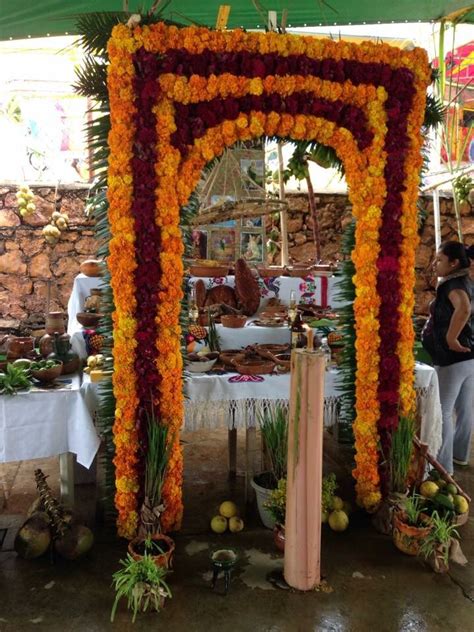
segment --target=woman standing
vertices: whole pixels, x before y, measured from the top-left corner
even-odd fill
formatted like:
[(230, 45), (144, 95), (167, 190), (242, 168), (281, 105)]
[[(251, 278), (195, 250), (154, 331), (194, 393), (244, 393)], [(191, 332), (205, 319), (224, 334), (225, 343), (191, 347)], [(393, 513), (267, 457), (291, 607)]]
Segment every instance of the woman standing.
[[(473, 290), (469, 275), (470, 259), (474, 259), (474, 246), (466, 247), (458, 242), (450, 241), (441, 245), (436, 258), (436, 274), (440, 279), (437, 286), (436, 297), (430, 307), (431, 315), (422, 334), (423, 345), (431, 355), (438, 375), (443, 424), (442, 435), (442, 446), (437, 458), (449, 473), (453, 474), (453, 464), (464, 465), (468, 464), (474, 415), (474, 347)], [(456, 414), (456, 425), (452, 424), (454, 410)]]

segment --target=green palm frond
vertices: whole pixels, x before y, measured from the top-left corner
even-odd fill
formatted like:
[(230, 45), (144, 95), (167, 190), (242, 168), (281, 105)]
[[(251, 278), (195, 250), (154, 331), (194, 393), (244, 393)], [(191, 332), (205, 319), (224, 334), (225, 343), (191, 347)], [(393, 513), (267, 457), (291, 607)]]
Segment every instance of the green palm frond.
[(423, 124), (424, 127), (429, 128), (435, 128), (443, 123), (445, 118), (446, 113), (446, 109), (440, 99), (433, 95), (429, 94), (428, 93), (426, 101), (425, 114)]
[(79, 43), (88, 55), (106, 57), (107, 45), (112, 30), (115, 25), (128, 21), (129, 14), (122, 12), (98, 12), (94, 13), (85, 13), (77, 16), (76, 24), (79, 35)]
[(353, 306), (355, 298), (355, 287), (352, 279), (355, 273), (355, 266), (350, 256), (355, 246), (355, 221), (351, 221), (345, 229), (342, 240), (342, 253), (348, 257), (343, 261), (339, 276), (341, 276), (337, 298), (344, 306), (338, 310), (344, 339), (344, 347), (341, 363), (339, 367), (338, 388), (341, 400), (339, 440), (346, 443), (353, 443), (352, 427), (355, 417), (355, 384), (356, 362), (355, 342), (356, 338), (355, 331), (355, 319)]

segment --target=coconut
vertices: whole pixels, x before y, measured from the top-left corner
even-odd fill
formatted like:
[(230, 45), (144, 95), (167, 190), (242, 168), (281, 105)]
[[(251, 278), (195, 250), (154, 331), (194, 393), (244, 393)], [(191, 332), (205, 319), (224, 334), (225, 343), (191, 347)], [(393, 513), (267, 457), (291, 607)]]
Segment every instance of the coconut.
[(57, 539), (54, 544), (57, 552), (64, 558), (72, 560), (76, 559), (88, 552), (91, 548), (94, 541), (94, 537), (92, 531), (86, 526), (78, 524), (72, 524), (71, 527), (66, 530), (63, 536)]
[(36, 512), (29, 517), (19, 530), (15, 538), (14, 544), (14, 548), (18, 555), (25, 559), (33, 559), (41, 556), (47, 551), (51, 543), (51, 536), (49, 516), (44, 512)]

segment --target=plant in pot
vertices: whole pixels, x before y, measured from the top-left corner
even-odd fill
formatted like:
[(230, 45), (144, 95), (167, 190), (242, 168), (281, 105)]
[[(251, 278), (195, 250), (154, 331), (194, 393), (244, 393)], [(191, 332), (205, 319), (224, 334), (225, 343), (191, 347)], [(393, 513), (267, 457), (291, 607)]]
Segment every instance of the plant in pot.
[(156, 565), (168, 568), (171, 564), (174, 550), (174, 541), (166, 535), (161, 533), (161, 523), (160, 518), (165, 508), (162, 499), (162, 489), (165, 479), (168, 466), (171, 441), (168, 435), (168, 428), (157, 421), (152, 405), (151, 410), (147, 412), (147, 450), (145, 456), (145, 469), (144, 500), (140, 511), (138, 536), (130, 542), (128, 547), (129, 553), (134, 559), (139, 559), (145, 555), (151, 556)]
[(285, 528), (286, 506), (286, 479), (284, 477), (278, 481), (277, 487), (270, 492), (269, 499), (264, 504), (264, 506), (271, 515), (275, 523), (273, 531), (274, 535), (274, 542), (276, 546), (280, 551), (284, 551), (285, 541)]
[(170, 598), (172, 594), (166, 580), (169, 571), (163, 566), (157, 566), (150, 555), (146, 554), (139, 559), (135, 559), (128, 553), (126, 559), (120, 561), (121, 567), (113, 576), (113, 584), (116, 594), (111, 613), (111, 623), (114, 620), (118, 604), (122, 598), (127, 598), (127, 608), (132, 611), (132, 622), (135, 622), (137, 614), (149, 610), (160, 611), (164, 604), (166, 598)]
[(286, 478), (288, 437), (288, 412), (283, 406), (277, 406), (274, 410), (268, 409), (259, 417), (258, 421), (262, 439), (263, 450), (269, 465), (269, 469), (255, 476), (252, 481), (252, 486), (256, 493), (259, 514), (264, 526), (272, 530), (275, 525), (275, 520), (264, 504), (269, 501), (271, 492), (276, 489), (280, 480)]
[(392, 532), (393, 513), (402, 505), (407, 496), (409, 483), (409, 477), (413, 454), (413, 440), (415, 432), (415, 424), (412, 417), (400, 416), (397, 428), (392, 434), (389, 456), (385, 463), (388, 470), (389, 491), (379, 508), (372, 521), (375, 528), (381, 533), (388, 535)]
[(393, 540), (396, 547), (401, 551), (409, 555), (418, 555), (422, 541), (427, 537), (431, 530), (431, 518), (425, 513), (426, 505), (425, 499), (419, 495), (413, 494), (405, 499), (398, 508), (393, 511)]
[(449, 571), (449, 563), (451, 548), (453, 545), (457, 549), (455, 559), (463, 563), (458, 557), (460, 552), (458, 543), (459, 535), (454, 524), (449, 516), (441, 516), (437, 511), (433, 511), (430, 520), (431, 524), (431, 528), (429, 532), (421, 543), (419, 552), (430, 564), (435, 572), (441, 573)]

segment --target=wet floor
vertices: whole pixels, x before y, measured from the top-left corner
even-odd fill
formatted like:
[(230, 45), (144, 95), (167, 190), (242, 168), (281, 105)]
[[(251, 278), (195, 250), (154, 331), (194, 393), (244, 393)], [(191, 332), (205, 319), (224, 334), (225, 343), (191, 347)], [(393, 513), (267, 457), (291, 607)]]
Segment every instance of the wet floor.
[[(124, 606), (119, 608), (114, 625), (108, 622), (114, 595), (111, 585), (111, 577), (125, 551), (125, 543), (116, 539), (112, 531), (98, 530), (96, 545), (87, 557), (75, 563), (60, 561), (53, 565), (47, 558), (29, 562), (18, 559), (14, 552), (0, 552), (0, 632), (40, 631), (57, 632), (92, 632), (104, 630), (147, 630), (153, 628), (174, 632), (276, 632), (345, 631), (364, 632), (421, 631), (474, 631), (474, 519), (460, 529), (463, 550), (470, 562), (467, 567), (452, 566), (448, 575), (436, 575), (424, 562), (398, 553), (389, 537), (376, 534), (365, 515), (352, 515), (348, 531), (340, 534), (324, 530), (322, 546), (322, 563), (325, 582), (320, 590), (304, 594), (278, 589), (267, 581), (267, 573), (282, 567), (283, 560), (274, 548), (271, 532), (259, 527), (258, 518), (248, 513), (245, 532), (218, 536), (210, 534), (206, 526), (219, 502), (231, 496), (243, 507), (243, 480), (240, 476), (230, 490), (226, 478), (226, 432), (209, 434), (201, 433), (186, 436), (185, 451), (187, 458), (185, 493), (187, 512), (183, 533), (176, 535), (176, 553), (173, 574), (169, 577), (173, 595), (161, 613), (140, 615), (134, 626)], [(222, 545), (237, 548), (239, 559), (228, 595), (222, 595), (223, 581), (219, 579), (216, 592), (210, 586), (209, 552)], [(25, 476), (12, 490), (8, 506), (17, 509), (28, 501), (30, 492)], [(472, 496), (474, 490), (474, 468), (459, 473), (458, 478)], [(55, 463), (53, 459), (49, 464), (53, 483)]]

